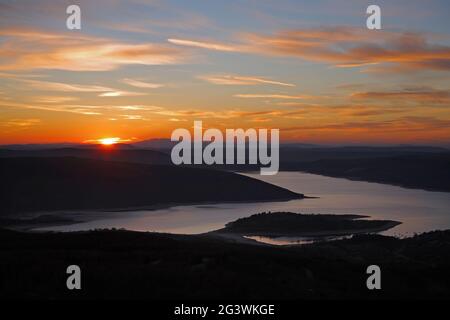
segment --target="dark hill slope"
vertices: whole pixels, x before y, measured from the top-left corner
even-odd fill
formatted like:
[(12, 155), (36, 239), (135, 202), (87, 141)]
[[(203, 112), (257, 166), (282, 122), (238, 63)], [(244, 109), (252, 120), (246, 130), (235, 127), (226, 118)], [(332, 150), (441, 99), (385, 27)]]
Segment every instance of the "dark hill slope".
[(2, 214), (49, 210), (122, 208), (174, 203), (194, 203), (198, 202), (284, 200), (303, 197), (288, 190), (251, 178), (228, 172), (171, 166), (159, 166), (61, 157), (63, 158), (0, 158), (0, 174), (1, 178), (0, 197)]

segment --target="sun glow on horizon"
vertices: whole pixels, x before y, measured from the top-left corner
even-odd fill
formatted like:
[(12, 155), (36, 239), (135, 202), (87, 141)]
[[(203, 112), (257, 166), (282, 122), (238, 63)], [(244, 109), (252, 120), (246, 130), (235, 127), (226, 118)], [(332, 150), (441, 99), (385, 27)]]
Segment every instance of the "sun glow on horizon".
[(106, 137), (104, 138), (95, 139), (87, 140), (86, 140), (82, 143), (95, 144), (99, 144), (105, 146), (111, 146), (120, 143), (125, 143), (130, 142), (136, 139), (136, 138), (127, 139), (123, 139), (119, 137)]
[(110, 138), (102, 138), (97, 140), (100, 144), (105, 145), (107, 146), (116, 144), (120, 142), (121, 140), (120, 138), (116, 137), (112, 137)]

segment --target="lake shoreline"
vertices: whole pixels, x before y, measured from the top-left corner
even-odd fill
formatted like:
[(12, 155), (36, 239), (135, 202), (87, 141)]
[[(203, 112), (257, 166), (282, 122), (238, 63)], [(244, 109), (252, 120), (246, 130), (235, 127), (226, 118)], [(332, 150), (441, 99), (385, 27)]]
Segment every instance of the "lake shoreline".
[[(284, 232), (236, 232), (228, 230), (225, 228), (204, 233), (194, 234), (196, 236), (209, 238), (236, 243), (256, 245), (275, 245), (252, 239), (252, 237), (265, 237), (274, 239), (279, 238), (294, 238), (298, 237), (311, 238), (317, 238), (313, 241), (332, 241), (335, 237), (360, 235), (361, 234), (375, 234), (393, 228), (402, 223), (397, 221), (361, 220), (371, 217), (364, 215), (325, 215), (318, 214), (312, 215), (308, 215), (289, 213), (290, 215), (299, 216), (303, 219), (324, 219), (326, 216), (335, 220), (339, 219), (355, 221), (359, 223), (372, 224), (379, 222), (384, 222), (384, 224), (379, 226), (362, 228), (363, 227), (356, 227), (351, 229), (311, 231), (313, 230), (292, 233), (287, 230)], [(37, 230), (46, 227), (52, 227), (60, 225), (68, 225), (82, 222), (80, 221), (67, 219), (56, 216), (47, 215), (42, 219), (36, 220), (34, 224), (19, 224), (7, 226), (6, 229), (19, 232), (38, 233), (47, 233), (53, 231), (41, 230)], [(266, 214), (258, 214), (250, 216), (245, 219), (251, 219), (256, 216), (267, 215), (277, 218), (284, 213), (268, 213)], [(175, 236), (191, 236), (187, 234), (166, 233)], [(57, 233), (72, 233), (77, 231), (54, 231)], [(160, 232), (139, 231), (143, 233), (147, 233), (162, 234)], [(227, 223), (227, 227), (237, 221)], [(293, 246), (299, 244), (289, 244)], [(88, 233), (93, 230), (87, 230)], [(130, 229), (126, 231), (132, 232)], [(110, 230), (116, 230), (115, 228)]]
[[(73, 221), (61, 223), (54, 221), (35, 222), (26, 224), (22, 221), (14, 229), (34, 232), (49, 231), (77, 231), (97, 229), (123, 229), (138, 231), (163, 232), (182, 234), (201, 234), (220, 229), (227, 223), (235, 219), (266, 211), (289, 211), (298, 213), (337, 214), (354, 214), (370, 216), (375, 219), (402, 221), (400, 225), (381, 234), (403, 237), (434, 230), (450, 229), (450, 220), (447, 214), (447, 209), (450, 204), (448, 193), (415, 190), (377, 183), (353, 181), (343, 178), (331, 178), (317, 174), (294, 172), (280, 172), (278, 176), (262, 178), (267, 182), (296, 192), (308, 194), (305, 198), (285, 201), (269, 201), (237, 202), (207, 201), (192, 203), (175, 203), (123, 208), (95, 210), (71, 210), (45, 211), (23, 214), (19, 218), (30, 219), (45, 215), (57, 215), (56, 221), (62, 217)], [(261, 178), (258, 174), (252, 178)], [(34, 230), (41, 228), (45, 230)]]
[(450, 195), (450, 190), (441, 188), (427, 187), (410, 185), (406, 183), (399, 183), (389, 182), (388, 180), (378, 179), (371, 179), (366, 177), (360, 176), (350, 176), (334, 174), (326, 174), (322, 172), (318, 171), (310, 170), (312, 171), (304, 170), (280, 170), (280, 172), (296, 172), (312, 174), (318, 175), (326, 177), (344, 179), (351, 181), (373, 183), (398, 187), (414, 190), (419, 190), (432, 192), (449, 193)]
[[(99, 220), (106, 217), (111, 218), (116, 214), (128, 212), (136, 212), (155, 211), (159, 210), (185, 206), (212, 206), (224, 204), (252, 204), (265, 203), (288, 202), (293, 200), (312, 199), (317, 199), (320, 197), (310, 197), (304, 195), (296, 199), (261, 200), (251, 201), (206, 201), (191, 203), (174, 203), (158, 204), (146, 206), (117, 208), (115, 209), (69, 210), (45, 211), (33, 212), (29, 212), (21, 214), (17, 214), (0, 218), (0, 227), (5, 227), (11, 230), (29, 232), (37, 232), (33, 229), (47, 228), (48, 227), (66, 225), (89, 222)], [(38, 219), (43, 216), (47, 216), (48, 220), (43, 222)], [(16, 222), (9, 225), (4, 223), (12, 220)], [(62, 217), (66, 220), (60, 223)]]
[[(400, 187), (406, 189), (426, 191), (430, 192), (434, 192), (445, 193), (450, 194), (450, 190), (443, 189), (439, 188), (426, 187), (412, 186), (405, 183), (397, 183), (386, 181), (381, 179), (379, 180), (369, 179), (365, 177), (361, 176), (351, 176), (332, 174), (326, 174), (322, 172), (318, 171), (310, 170), (305, 170), (291, 169), (293, 170), (285, 169), (280, 169), (279, 172), (292, 173), (300, 173), (311, 174), (315, 175), (329, 178), (344, 179), (349, 181), (360, 182), (364, 182), (391, 186)], [(256, 174), (259, 172), (254, 170), (247, 171), (231, 171), (233, 172), (242, 174), (247, 175)]]

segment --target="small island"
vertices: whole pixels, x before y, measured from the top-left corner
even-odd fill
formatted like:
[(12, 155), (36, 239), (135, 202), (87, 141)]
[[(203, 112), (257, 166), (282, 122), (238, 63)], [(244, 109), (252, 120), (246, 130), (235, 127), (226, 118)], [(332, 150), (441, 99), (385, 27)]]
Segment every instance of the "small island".
[(401, 222), (386, 220), (367, 220), (368, 216), (349, 214), (342, 215), (320, 214), (301, 214), (289, 212), (266, 212), (257, 214), (228, 223), (225, 228), (212, 232), (215, 234), (230, 234), (246, 236), (285, 237), (319, 237), (368, 233), (375, 233), (387, 230), (401, 224)]

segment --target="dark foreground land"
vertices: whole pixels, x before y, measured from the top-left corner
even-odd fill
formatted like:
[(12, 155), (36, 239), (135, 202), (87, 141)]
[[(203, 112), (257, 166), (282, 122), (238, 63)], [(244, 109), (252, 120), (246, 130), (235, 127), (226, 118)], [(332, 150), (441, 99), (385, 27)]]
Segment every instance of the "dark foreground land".
[[(186, 236), (120, 231), (99, 231), (93, 232), (41, 234), (0, 230), (0, 298), (65, 299), (118, 298), (207, 300), (216, 299), (305, 299), (352, 298), (429, 298), (450, 299), (450, 231), (427, 233), (413, 238), (403, 239), (372, 235), (361, 235), (348, 240), (302, 246), (286, 247), (259, 246), (233, 243), (205, 236)], [(70, 291), (66, 289), (66, 267), (72, 264), (80, 265), (82, 272), (82, 291)], [(373, 264), (380, 265), (382, 272), (382, 291), (369, 291), (366, 287), (366, 268)]]

